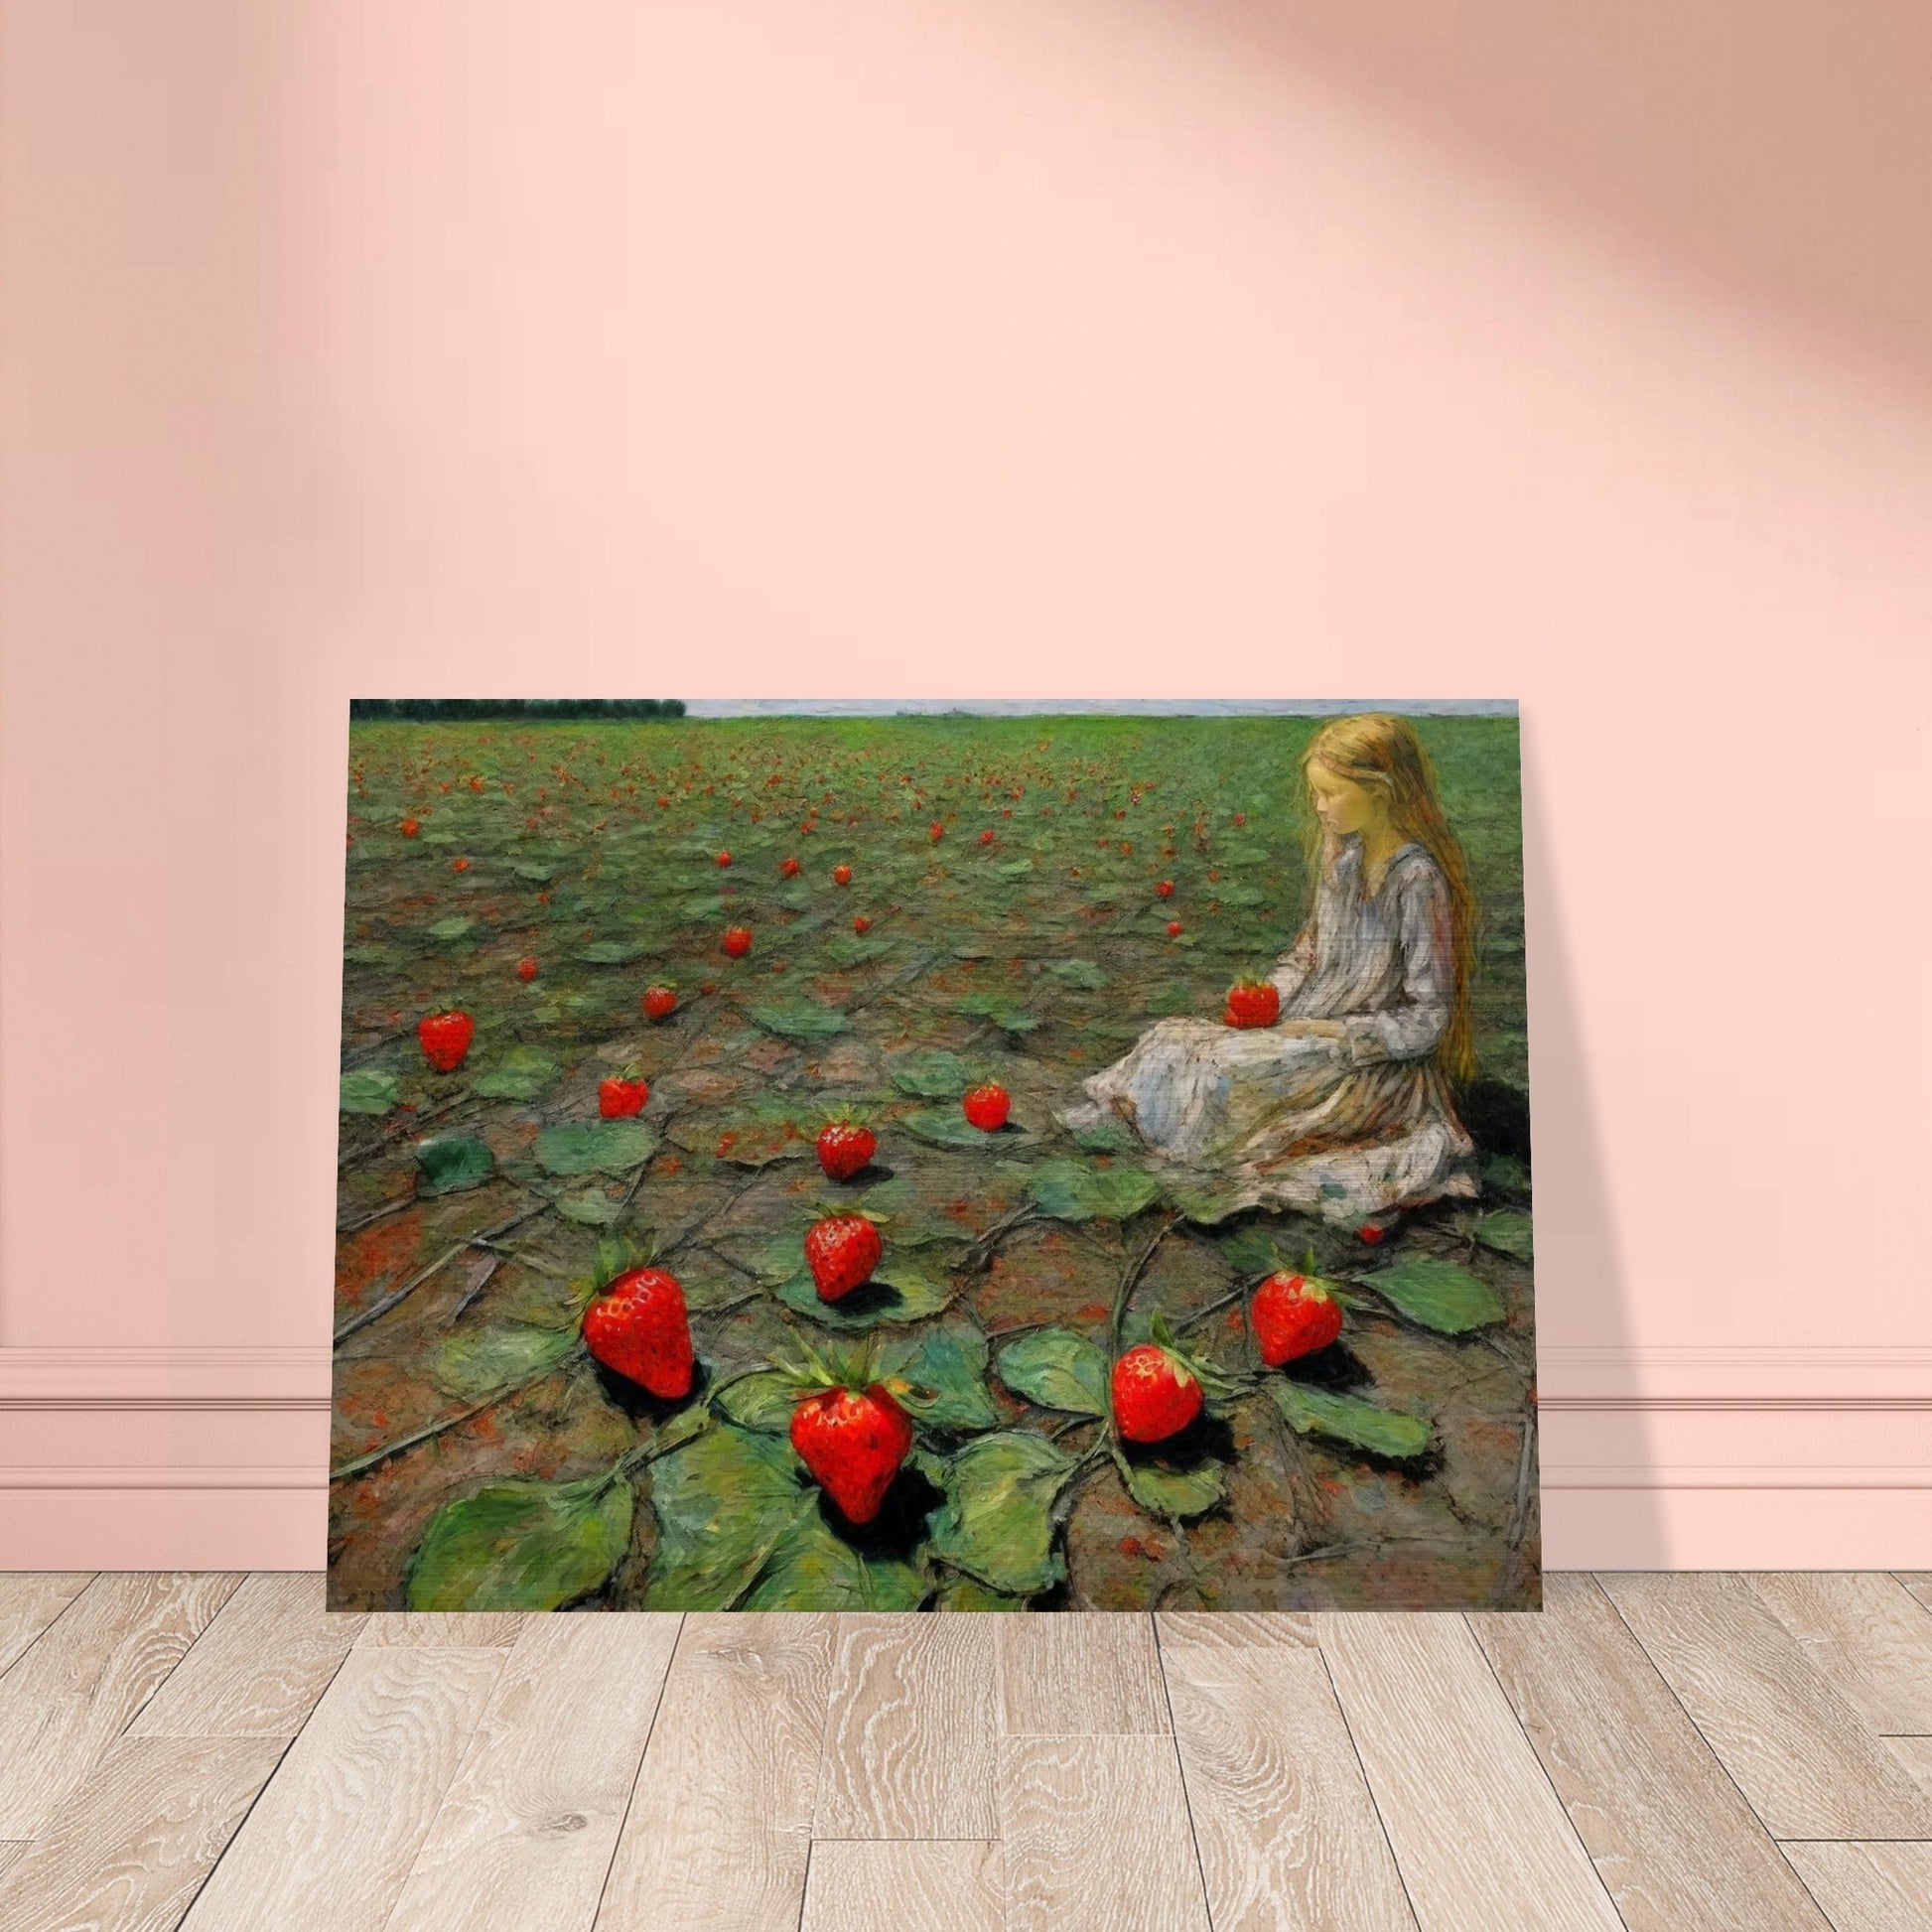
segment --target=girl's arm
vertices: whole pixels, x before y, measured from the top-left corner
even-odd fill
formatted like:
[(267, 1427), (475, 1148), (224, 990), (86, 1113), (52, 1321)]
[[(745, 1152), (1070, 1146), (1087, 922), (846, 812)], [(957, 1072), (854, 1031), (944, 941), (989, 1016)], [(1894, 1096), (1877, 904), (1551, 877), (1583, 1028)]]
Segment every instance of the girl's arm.
[(1453, 992), (1453, 960), (1450, 900), (1447, 883), (1433, 864), (1402, 884), (1399, 892), (1398, 944), (1404, 966), (1404, 983), (1398, 1004), (1380, 1012), (1347, 1016), (1342, 1023), (1351, 1063), (1359, 1065), (1381, 1061), (1423, 1058), (1435, 1050), (1449, 1023)]
[(1294, 996), (1312, 970), (1314, 950), (1314, 914), (1311, 910), (1292, 948), (1279, 956), (1276, 969), (1269, 977), (1285, 1002)]

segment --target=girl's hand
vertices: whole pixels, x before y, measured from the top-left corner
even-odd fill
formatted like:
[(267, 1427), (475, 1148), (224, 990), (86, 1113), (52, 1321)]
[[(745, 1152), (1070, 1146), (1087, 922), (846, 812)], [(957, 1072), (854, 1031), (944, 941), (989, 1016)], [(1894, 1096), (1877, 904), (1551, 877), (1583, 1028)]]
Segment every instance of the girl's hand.
[(1346, 1028), (1342, 1023), (1334, 1021), (1299, 1019), (1283, 1023), (1275, 1030), (1279, 1033), (1299, 1036), (1330, 1037), (1339, 1039), (1346, 1038)]

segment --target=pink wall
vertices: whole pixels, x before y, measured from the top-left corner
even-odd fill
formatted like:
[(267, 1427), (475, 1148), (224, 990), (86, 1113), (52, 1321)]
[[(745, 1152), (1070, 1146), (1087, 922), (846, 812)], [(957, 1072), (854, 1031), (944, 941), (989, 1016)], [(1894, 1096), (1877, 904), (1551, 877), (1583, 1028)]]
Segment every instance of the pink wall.
[(1524, 714), (1548, 1560), (1556, 1566), (1932, 1562), (1932, 1315), (1917, 1216), (1928, 1157), (1924, 760), (1932, 672), (1932, 262), (1922, 230), (1932, 14), (1905, 3), (1841, 11), (1739, 0), (1417, 0), (1366, 11), (1337, 0), (711, 0), (708, 5), (2, 0), (0, 51), (0, 1564), (321, 1563), (345, 699), (352, 693), (1518, 696)]

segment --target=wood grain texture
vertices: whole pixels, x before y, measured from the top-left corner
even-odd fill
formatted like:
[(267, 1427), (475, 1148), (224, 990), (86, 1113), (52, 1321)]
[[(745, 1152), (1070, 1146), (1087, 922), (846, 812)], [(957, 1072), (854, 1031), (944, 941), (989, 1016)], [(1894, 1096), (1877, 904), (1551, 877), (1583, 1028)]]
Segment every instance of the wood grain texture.
[(802, 1906), (819, 1760), (831, 1681), (833, 1620), (829, 1615), (791, 1613), (704, 1614), (686, 1617), (597, 1920), (598, 1932), (795, 1932)]
[(1888, 1753), (1904, 1767), (1910, 1777), (1923, 1789), (1932, 1794), (1932, 1736), (1920, 1735), (1886, 1736), (1883, 1741)]
[(0, 1840), (39, 1838), (236, 1588), (239, 1576), (207, 1574), (127, 1574), (97, 1576), (0, 1681)]
[(1828, 1924), (1602, 1591), (1588, 1576), (1545, 1574), (1543, 1614), (1473, 1613), (1467, 1619), (1629, 1932), (1674, 1932), (1685, 1925), (1740, 1923), (1757, 1932), (1831, 1932)]
[(1322, 1612), (1315, 1616), (1320, 1646), (1422, 1932), (1621, 1932), (1617, 1913), (1466, 1623), (1457, 1613)]
[(1932, 1572), (1913, 1573), (1891, 1573), (1894, 1581), (1907, 1590), (1927, 1611), (1932, 1611)]
[(1754, 1593), (1798, 1642), (1811, 1664), (1859, 1714), (1864, 1726), (1874, 1734), (1932, 1734), (1932, 1617), (1895, 1579), (1881, 1573), (1751, 1573), (1747, 1579)]
[(284, 1926), (327, 1932), (381, 1932), (503, 1664), (500, 1650), (402, 1646), (352, 1650), (183, 1922), (188, 1932), (253, 1932)]
[(0, 1876), (0, 1923), (11, 1932), (79, 1932), (79, 1928), (112, 1928), (114, 1932), (171, 1932), (282, 1756), (285, 1741), (276, 1737), (124, 1738), (108, 1750), (87, 1782), (63, 1809), (51, 1831)]
[(365, 1621), (361, 1614), (325, 1612), (323, 1576), (303, 1573), (260, 1573), (246, 1578), (128, 1730), (134, 1736), (261, 1736), (291, 1738), (299, 1731), (343, 1662)]
[(79, 1594), (93, 1579), (93, 1573), (37, 1573), (0, 1575), (0, 1674), (4, 1673)]
[(1079, 1613), (998, 1617), (1003, 1681), (1003, 1729), (1007, 1735), (1086, 1735), (1166, 1733), (1170, 1726), (1152, 1620), (1141, 1613)]
[(1932, 1842), (1865, 1843), (1795, 1842), (1781, 1848), (1837, 1932), (1923, 1932), (1932, 1915)]
[(385, 1932), (523, 1932), (546, 1924), (589, 1932), (645, 1748), (681, 1621), (677, 1615), (641, 1614), (531, 1616), (508, 1654), (474, 1738), (423, 1843)]
[(1292, 1637), (1269, 1644), (1223, 1642), (1192, 1627), (1211, 1619), (1160, 1619), (1161, 1656), (1214, 1932), (1415, 1932), (1415, 1922), (1320, 1654)]
[(999, 1787), (1009, 1932), (1210, 1932), (1173, 1739), (1158, 1733), (1012, 1737), (1002, 1743)]
[(1312, 1617), (1308, 1612), (1161, 1612), (1156, 1615), (1157, 1634), (1163, 1646), (1170, 1640), (1199, 1648), (1272, 1649), (1282, 1647), (1315, 1648), (1316, 1638)]
[(813, 1844), (800, 1932), (878, 1932), (882, 1927), (901, 1926), (923, 1932), (1005, 1932), (1003, 1850), (997, 1843), (971, 1842), (828, 1841)]
[(1601, 1586), (1765, 1827), (1775, 1839), (1932, 1838), (1932, 1800), (1862, 1725), (1856, 1712), (1820, 1675), (1790, 1632), (1771, 1614), (1742, 1576), (1714, 1573), (1605, 1573)]
[(831, 1695), (817, 1788), (814, 1837), (834, 1839), (992, 1839), (997, 1833), (994, 1787), (999, 1720), (998, 1619), (984, 1615), (919, 1616), (846, 1613), (837, 1617)]
[(357, 1640), (358, 1647), (509, 1648), (516, 1641), (525, 1619), (520, 1612), (370, 1612)]

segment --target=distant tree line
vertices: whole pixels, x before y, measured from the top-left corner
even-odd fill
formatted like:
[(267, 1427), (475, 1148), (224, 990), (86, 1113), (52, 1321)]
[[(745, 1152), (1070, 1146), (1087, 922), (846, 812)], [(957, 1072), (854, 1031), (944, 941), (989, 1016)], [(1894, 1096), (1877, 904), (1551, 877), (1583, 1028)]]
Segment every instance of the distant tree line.
[(594, 719), (679, 718), (686, 712), (684, 700), (645, 700), (568, 698), (552, 700), (485, 699), (351, 699), (349, 716), (354, 720), (469, 721), (568, 721)]

